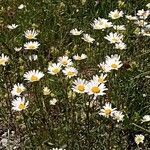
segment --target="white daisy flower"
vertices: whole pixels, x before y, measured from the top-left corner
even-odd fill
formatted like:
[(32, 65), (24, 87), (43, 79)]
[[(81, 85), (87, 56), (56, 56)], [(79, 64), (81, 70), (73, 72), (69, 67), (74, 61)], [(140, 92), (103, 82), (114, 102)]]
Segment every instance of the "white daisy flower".
[(118, 11), (117, 9), (113, 11), (112, 10), (109, 14), (109, 17), (113, 19), (117, 19), (124, 16), (122, 15), (124, 14), (123, 11)]
[(135, 141), (138, 146), (140, 143), (144, 143), (144, 141), (145, 137), (141, 134), (135, 136)]
[(147, 25), (148, 23), (146, 21), (142, 20), (138, 20), (134, 22), (134, 23), (140, 27), (143, 27)]
[(140, 19), (147, 19), (148, 15), (149, 17), (150, 11), (149, 10), (145, 11), (143, 8), (142, 10), (138, 10), (137, 15), (137, 17), (138, 15)]
[(22, 47), (16, 47), (13, 49), (17, 52), (21, 51)]
[(76, 68), (72, 67), (67, 67), (63, 70), (61, 71), (69, 78), (76, 76), (77, 76), (78, 71), (77, 70)]
[(52, 98), (54, 99), (50, 100), (50, 105), (55, 105), (56, 104), (58, 100), (56, 98)]
[(26, 89), (23, 84), (18, 84), (20, 83), (16, 84), (13, 86), (13, 88), (11, 92), (13, 96), (20, 96), (21, 93), (26, 90)]
[(44, 87), (43, 90), (43, 95), (49, 95), (50, 93), (50, 89), (48, 87)]
[[(111, 67), (109, 66), (104, 62), (102, 63), (101, 63), (97, 66), (100, 67), (102, 69), (102, 73), (103, 72), (107, 73), (111, 71)], [(101, 72), (101, 71), (100, 71), (100, 72)]]
[(102, 95), (100, 96), (107, 94), (103, 91), (107, 90), (106, 86), (103, 84), (99, 84), (99, 82), (92, 81), (88, 83), (86, 87), (85, 92), (86, 92), (90, 95), (94, 95), (94, 99), (96, 99), (97, 96)]
[(110, 34), (104, 37), (106, 39), (111, 43), (118, 43), (122, 42), (123, 38), (123, 35), (120, 35), (116, 33), (111, 33), (113, 32), (109, 33)]
[(113, 116), (113, 115), (116, 110), (116, 108), (112, 108), (112, 107), (111, 103), (106, 103), (104, 107), (103, 105), (103, 107), (100, 111), (99, 115), (101, 115), (108, 118), (109, 116)]
[(87, 58), (87, 55), (83, 54), (82, 53), (80, 57), (77, 53), (77, 55), (74, 55), (73, 58), (75, 60), (82, 60)]
[(147, 25), (141, 30), (141, 34), (144, 36), (150, 36), (150, 24), (148, 25)]
[(91, 22), (91, 26), (94, 28), (92, 29), (99, 30), (109, 28), (113, 26), (111, 22), (108, 22), (108, 20), (103, 18), (98, 18), (97, 20), (96, 18), (92, 24)]
[(143, 116), (143, 117), (141, 121), (142, 123), (147, 122), (149, 122), (150, 120), (150, 115), (147, 115)]
[(32, 55), (30, 55), (29, 58), (30, 61), (34, 61), (38, 59), (38, 56), (34, 54)]
[(121, 50), (126, 49), (126, 44), (122, 42), (120, 43), (116, 43), (115, 45), (115, 49), (120, 49)]
[(16, 111), (21, 111), (26, 109), (28, 105), (29, 101), (25, 102), (25, 98), (23, 97), (24, 98), (18, 97), (16, 99), (12, 101), (12, 107), (13, 105), (12, 109)]
[(2, 53), (0, 57), (0, 65), (5, 66), (8, 61), (9, 61), (9, 57), (5, 55)]
[(71, 59), (68, 58), (68, 56), (62, 56), (64, 57), (59, 57), (58, 59), (58, 63), (64, 66), (71, 66), (73, 64)]
[(40, 43), (36, 41), (31, 42), (33, 41), (31, 41), (24, 44), (24, 46), (25, 49), (33, 50), (37, 49), (40, 45)]
[(52, 64), (48, 66), (48, 73), (51, 73), (49, 74), (55, 75), (59, 73), (61, 69), (61, 64), (57, 63), (52, 63)]
[(138, 20), (137, 16), (126, 15), (125, 17), (129, 20)]
[(26, 6), (22, 4), (18, 6), (18, 10), (19, 8), (20, 10), (24, 8), (25, 6), (26, 8)]
[(72, 88), (73, 91), (79, 93), (85, 93), (86, 86), (88, 82), (84, 79), (76, 78), (78, 79), (74, 81), (73, 84), (74, 84)]
[(37, 36), (39, 32), (34, 30), (35, 29), (31, 30), (28, 30), (24, 32), (26, 38), (30, 40), (32, 39), (36, 39), (36, 35)]
[(24, 75), (25, 80), (27, 80), (30, 82), (33, 82), (38, 81), (44, 76), (43, 72), (42, 72), (38, 70), (33, 70), (26, 72)]
[(118, 31), (122, 31), (126, 30), (125, 25), (113, 25), (113, 28)]
[(92, 43), (96, 40), (93, 38), (88, 34), (83, 34), (83, 35), (82, 39), (87, 42), (90, 43)]
[(111, 55), (111, 57), (107, 56), (106, 57), (106, 63), (111, 69), (112, 70), (118, 70), (122, 65), (121, 61), (120, 60), (120, 56), (116, 54), (115, 55)]
[(15, 24), (11, 24), (13, 25), (7, 25), (7, 28), (11, 30), (15, 29), (19, 26)]
[(113, 114), (113, 119), (116, 120), (117, 120), (117, 122), (123, 121), (124, 115), (123, 116), (122, 112), (118, 111), (114, 111)]
[(97, 75), (93, 76), (93, 81), (100, 83), (98, 84), (103, 84), (107, 82), (106, 78), (107, 76), (107, 74), (102, 74), (99, 76)]
[(149, 10), (150, 8), (150, 4), (149, 2), (146, 6)]
[(82, 30), (78, 30), (75, 28), (76, 29), (72, 29), (70, 32), (71, 34), (76, 36), (79, 35), (80, 35), (84, 32)]

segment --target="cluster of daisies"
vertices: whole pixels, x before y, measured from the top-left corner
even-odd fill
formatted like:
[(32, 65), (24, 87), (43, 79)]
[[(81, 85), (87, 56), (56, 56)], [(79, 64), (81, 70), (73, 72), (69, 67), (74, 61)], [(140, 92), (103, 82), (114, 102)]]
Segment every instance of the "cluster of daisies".
[[(91, 95), (94, 100), (98, 97), (96, 96), (102, 96), (106, 94), (105, 91), (109, 89), (107, 89), (105, 84), (107, 81), (106, 77), (107, 79), (108, 72), (112, 71), (113, 70), (118, 70), (122, 65), (121, 61), (120, 60), (120, 55), (119, 57), (116, 53), (115, 55), (107, 56), (106, 57), (106, 61), (101, 64), (97, 66), (100, 66), (100, 70), (103, 72), (99, 75), (93, 75), (92, 79), (89, 81), (84, 80), (86, 79), (77, 78), (73, 83), (72, 91), (73, 90), (75, 92), (83, 94), (84, 93), (88, 93), (86, 94)], [(112, 104), (110, 103), (106, 103), (105, 106), (101, 109), (99, 114), (108, 118), (110, 116), (111, 116), (118, 122), (122, 121), (124, 116), (122, 113), (122, 112), (116, 110), (116, 108), (112, 108)]]
[[(105, 29), (112, 28), (114, 29), (114, 31), (109, 33), (109, 34), (104, 37), (107, 40), (112, 44), (114, 44), (114, 48), (122, 50), (127, 48), (127, 46), (123, 41), (124, 35), (122, 34), (121, 33), (126, 30), (126, 29), (125, 25), (118, 25), (111, 23), (113, 22), (108, 21), (108, 19), (102, 18), (99, 17), (98, 19), (94, 19), (93, 23), (91, 23), (92, 28), (95, 30), (100, 30), (104, 31)], [(139, 34), (145, 36), (150, 36), (150, 25), (146, 20), (148, 17), (150, 13), (150, 10), (146, 10), (142, 9), (143, 10), (138, 10), (135, 16), (129, 15), (125, 15), (125, 19), (126, 18), (128, 22), (130, 21), (134, 21), (133, 22), (136, 26), (137, 24), (137, 28), (139, 28), (139, 32), (136, 34)], [(118, 20), (116, 19), (123, 18), (124, 16), (124, 12), (116, 9), (116, 10), (110, 12), (108, 16), (113, 20)], [(83, 35), (82, 39), (87, 42), (90, 43), (92, 43), (96, 40), (93, 38), (88, 34), (83, 34)], [(84, 32), (81, 30), (79, 30), (76, 28), (70, 31), (71, 34), (77, 36), (77, 35), (81, 35)], [(147, 8), (149, 9), (149, 4), (146, 4)], [(131, 24), (132, 22), (130, 22)]]
[[(26, 109), (28, 105), (29, 102), (25, 100), (25, 98), (20, 95), (26, 90), (25, 86), (21, 83), (16, 83), (12, 88), (11, 93), (13, 97), (17, 97), (13, 100), (12, 105), (13, 105), (12, 109), (16, 111), (20, 111)], [(29, 41), (28, 42), (24, 44), (24, 49), (31, 50), (36, 50), (40, 44), (36, 41), (34, 41), (39, 32), (34, 30), (33, 28), (33, 30), (29, 30), (25, 31), (24, 35), (27, 40), (31, 40)], [(38, 81), (42, 78), (44, 77), (44, 73), (38, 70), (31, 70), (27, 72), (24, 73), (26, 74), (22, 75), (25, 77), (23, 78), (29, 82), (33, 82)], [(35, 60), (37, 59), (37, 55), (31, 55), (33, 56), (29, 56), (29, 60)], [(5, 56), (5, 62), (2, 63), (5, 64), (6, 64), (6, 59), (8, 62), (8, 58), (9, 57)], [(20, 51), (22, 48), (21, 46), (20, 48), (16, 48), (15, 47), (16, 51)], [(3, 56), (4, 58), (4, 55)]]

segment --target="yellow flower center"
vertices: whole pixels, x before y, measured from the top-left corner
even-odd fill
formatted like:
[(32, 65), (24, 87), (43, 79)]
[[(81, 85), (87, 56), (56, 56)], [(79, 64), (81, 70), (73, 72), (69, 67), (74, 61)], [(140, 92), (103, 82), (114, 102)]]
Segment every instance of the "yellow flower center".
[(111, 109), (105, 109), (105, 113), (106, 115), (110, 115), (112, 111)]
[(115, 69), (118, 67), (116, 64), (112, 64), (111, 67)]
[(22, 110), (25, 109), (25, 105), (22, 103), (20, 103), (18, 107), (21, 111)]
[(0, 59), (0, 65), (5, 65), (5, 61), (6, 62), (4, 59)]
[(85, 89), (84, 85), (79, 85), (78, 88), (79, 91), (83, 92)]
[(94, 93), (99, 93), (100, 91), (99, 87), (95, 86), (93, 87), (92, 87), (91, 91)]
[(81, 58), (82, 57), (78, 56), (77, 55), (76, 60), (81, 60)]
[(114, 43), (118, 42), (118, 39), (116, 38), (112, 38), (112, 42)]
[(29, 45), (29, 49), (35, 49), (35, 46), (33, 45)]
[(28, 40), (29, 39), (33, 39), (34, 38), (32, 34), (28, 34), (30, 35), (27, 35)]
[(53, 73), (57, 74), (58, 72), (59, 74), (60, 69), (56, 68), (54, 70), (53, 68)]
[(117, 13), (116, 14), (115, 13), (113, 17), (115, 18), (118, 18), (119, 16), (119, 14)]
[(101, 78), (99, 78), (98, 81), (100, 83), (105, 83), (105, 80)]
[(38, 81), (38, 77), (34, 75), (32, 75), (31, 80), (32, 81)]
[(70, 71), (66, 74), (69, 76), (73, 76), (75, 73)]
[(63, 65), (67, 65), (68, 63), (67, 59), (66, 61), (65, 59), (62, 63)]
[(21, 88), (18, 87), (16, 90), (17, 93), (21, 93), (22, 92)]

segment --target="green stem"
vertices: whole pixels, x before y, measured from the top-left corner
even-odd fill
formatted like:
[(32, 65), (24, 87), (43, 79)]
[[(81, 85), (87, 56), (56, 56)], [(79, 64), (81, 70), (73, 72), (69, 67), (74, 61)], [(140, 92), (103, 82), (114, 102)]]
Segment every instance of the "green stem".
[(139, 128), (144, 131), (150, 134), (150, 130), (148, 130), (134, 123), (131, 123), (138, 128)]

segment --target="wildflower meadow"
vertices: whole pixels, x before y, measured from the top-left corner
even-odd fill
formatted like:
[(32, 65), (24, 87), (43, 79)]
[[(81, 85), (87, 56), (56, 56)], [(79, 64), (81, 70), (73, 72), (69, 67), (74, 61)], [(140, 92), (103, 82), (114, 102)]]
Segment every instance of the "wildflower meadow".
[(150, 150), (150, 0), (2, 0), (0, 12), (1, 15), (0, 24), (1, 29), (0, 62), (0, 150)]

